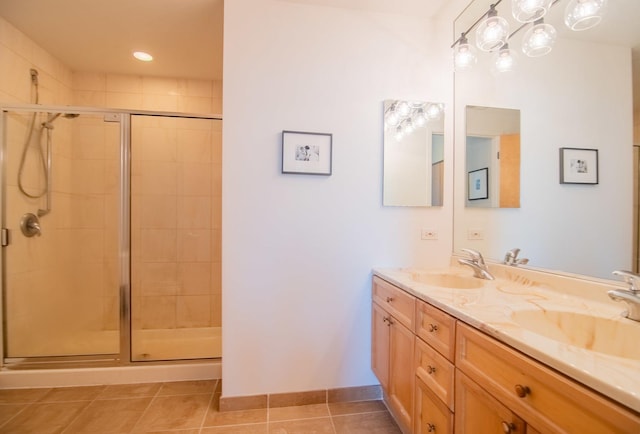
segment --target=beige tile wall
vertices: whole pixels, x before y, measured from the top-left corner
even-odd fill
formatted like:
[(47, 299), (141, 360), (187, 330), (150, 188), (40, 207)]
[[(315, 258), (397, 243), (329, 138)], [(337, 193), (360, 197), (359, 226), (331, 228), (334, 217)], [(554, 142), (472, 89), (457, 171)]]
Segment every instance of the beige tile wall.
[[(221, 121), (148, 117), (134, 117), (132, 124), (132, 315), (134, 328), (147, 329), (221, 326), (221, 317), (220, 227), (221, 221)], [(222, 83), (212, 81), (86, 73), (73, 73), (74, 105), (104, 106), (116, 108), (196, 113), (222, 113)]]

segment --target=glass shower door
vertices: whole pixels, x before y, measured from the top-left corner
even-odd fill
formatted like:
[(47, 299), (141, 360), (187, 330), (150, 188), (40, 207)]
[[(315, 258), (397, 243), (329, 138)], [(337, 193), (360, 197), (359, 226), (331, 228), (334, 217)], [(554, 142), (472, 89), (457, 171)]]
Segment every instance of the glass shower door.
[(72, 356), (120, 355), (119, 237), (120, 203), (120, 122), (106, 122), (103, 114), (32, 113), (25, 111), (4, 111), (3, 118), (5, 137), (3, 152), (3, 228), (8, 229), (8, 244), (2, 250), (5, 335), (5, 359), (44, 358)]
[(212, 358), (221, 357), (220, 227), (221, 221), (221, 120), (202, 118), (133, 115), (131, 124), (131, 361), (146, 361)]

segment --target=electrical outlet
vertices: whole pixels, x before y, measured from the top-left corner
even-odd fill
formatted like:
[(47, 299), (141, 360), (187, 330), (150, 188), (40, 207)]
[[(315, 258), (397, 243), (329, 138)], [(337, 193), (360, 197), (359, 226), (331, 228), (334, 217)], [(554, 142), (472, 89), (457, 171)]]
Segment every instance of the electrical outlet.
[(468, 232), (468, 240), (483, 240), (484, 238), (484, 231), (480, 229), (469, 229)]
[(438, 235), (436, 231), (432, 229), (422, 229), (421, 234), (421, 239), (424, 240), (436, 240), (438, 239)]

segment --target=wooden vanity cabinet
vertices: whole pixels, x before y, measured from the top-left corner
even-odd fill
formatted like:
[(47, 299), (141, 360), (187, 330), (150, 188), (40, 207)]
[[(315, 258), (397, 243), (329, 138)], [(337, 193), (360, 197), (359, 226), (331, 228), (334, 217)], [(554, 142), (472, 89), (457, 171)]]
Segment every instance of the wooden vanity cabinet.
[(583, 434), (622, 433), (640, 433), (640, 417), (632, 412), (509, 347), (465, 324), (458, 322), (457, 329), (456, 358), (457, 376), (456, 403), (456, 432), (464, 432), (458, 428), (458, 421), (489, 417), (490, 411), (483, 416), (483, 410), (465, 403), (464, 389), (471, 389), (470, 383), (474, 383), (507, 408), (525, 421), (529, 433), (536, 429), (544, 433), (579, 433)]
[(386, 400), (390, 408), (404, 432), (411, 432), (413, 417), (414, 373), (413, 362), (415, 339), (414, 335), (415, 297), (374, 276), (372, 295), (373, 299), (372, 308), (372, 368), (382, 385)]
[(424, 434), (428, 433), (447, 434), (496, 433), (527, 434), (575, 433), (588, 434), (640, 433), (640, 419), (639, 415), (468, 325), (376, 276), (373, 280), (372, 327), (372, 368), (382, 385), (386, 402), (404, 433)]

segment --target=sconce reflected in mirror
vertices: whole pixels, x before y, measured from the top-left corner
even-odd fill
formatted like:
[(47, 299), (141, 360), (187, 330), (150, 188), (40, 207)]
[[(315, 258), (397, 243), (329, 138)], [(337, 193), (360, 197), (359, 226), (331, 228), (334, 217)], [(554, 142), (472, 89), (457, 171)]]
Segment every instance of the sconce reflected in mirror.
[(384, 155), (383, 206), (443, 206), (444, 159), (444, 104), (431, 102), (396, 100), (384, 100)]
[(474, 106), (466, 106), (466, 154), (467, 190), (466, 207), (520, 208), (520, 110)]

